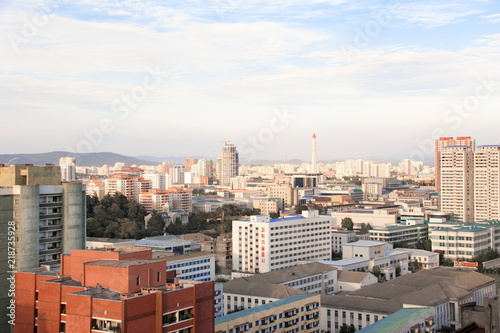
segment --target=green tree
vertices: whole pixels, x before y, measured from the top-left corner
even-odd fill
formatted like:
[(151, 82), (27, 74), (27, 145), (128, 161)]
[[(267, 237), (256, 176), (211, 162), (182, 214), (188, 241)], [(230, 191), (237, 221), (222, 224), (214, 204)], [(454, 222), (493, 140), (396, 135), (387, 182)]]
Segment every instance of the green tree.
[(339, 333), (354, 333), (356, 331), (354, 326), (352, 325), (348, 326), (345, 324), (343, 324), (340, 328)]
[(379, 267), (378, 266), (374, 266), (372, 270), (372, 273), (378, 278), (380, 278), (381, 274), (381, 271)]
[(165, 227), (165, 223), (162, 217), (155, 211), (153, 211), (151, 217), (148, 222), (147, 229), (147, 233), (151, 236), (153, 236), (162, 235)]
[(302, 214), (302, 211), (307, 210), (310, 208), (306, 205), (296, 205), (295, 208), (295, 214)]
[(241, 311), (245, 310), (246, 309), (242, 306), (237, 306), (233, 309), (235, 310), (230, 311), (229, 310), (227, 314), (235, 313)]
[(103, 237), (103, 228), (98, 222), (96, 219), (92, 217), (87, 219), (87, 236), (90, 237)]
[(361, 226), (361, 231), (368, 231), (373, 229), (371, 225), (369, 224), (365, 224), (364, 222)]
[(186, 226), (184, 226), (179, 218), (177, 218), (174, 223), (170, 223), (167, 227), (166, 230), (168, 234), (174, 235), (178, 235), (186, 233), (187, 229)]
[(401, 268), (399, 264), (398, 264), (395, 271), (396, 271), (396, 277), (402, 276), (401, 275)]
[(270, 218), (273, 219), (279, 218), (281, 216), (277, 213), (273, 212), (271, 213), (270, 214)]
[(344, 228), (348, 230), (353, 230), (354, 226), (354, 224), (351, 218), (349, 217), (344, 217), (346, 218), (342, 219), (341, 224), (342, 228)]

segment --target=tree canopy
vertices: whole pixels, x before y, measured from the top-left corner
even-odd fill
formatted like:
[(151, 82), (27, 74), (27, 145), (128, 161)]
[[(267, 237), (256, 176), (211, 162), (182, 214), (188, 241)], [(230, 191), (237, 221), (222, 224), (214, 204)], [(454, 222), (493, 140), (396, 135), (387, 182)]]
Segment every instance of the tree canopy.
[(346, 218), (342, 219), (341, 224), (342, 228), (344, 228), (348, 230), (353, 230), (354, 226), (354, 224), (351, 218), (349, 217), (344, 217)]

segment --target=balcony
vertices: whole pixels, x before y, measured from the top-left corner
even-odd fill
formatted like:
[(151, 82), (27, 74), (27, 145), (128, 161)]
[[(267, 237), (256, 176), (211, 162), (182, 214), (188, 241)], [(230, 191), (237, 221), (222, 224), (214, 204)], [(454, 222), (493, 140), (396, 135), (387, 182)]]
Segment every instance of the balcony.
[(92, 319), (92, 332), (116, 332), (121, 333), (121, 322), (113, 320)]
[(55, 254), (63, 252), (61, 248), (51, 248), (53, 249), (48, 248), (50, 249), (41, 250), (39, 251), (39, 255), (42, 255)]
[(39, 242), (40, 244), (45, 243), (53, 242), (62, 241), (62, 236), (55, 236), (53, 237), (45, 237), (39, 238)]
[(63, 203), (62, 201), (58, 202), (51, 202), (39, 203), (39, 207), (43, 208), (46, 207), (61, 207)]
[(45, 231), (60, 230), (62, 229), (62, 225), (60, 224), (54, 224), (50, 225), (50, 224), (46, 226), (40, 226), (39, 229), (41, 231)]

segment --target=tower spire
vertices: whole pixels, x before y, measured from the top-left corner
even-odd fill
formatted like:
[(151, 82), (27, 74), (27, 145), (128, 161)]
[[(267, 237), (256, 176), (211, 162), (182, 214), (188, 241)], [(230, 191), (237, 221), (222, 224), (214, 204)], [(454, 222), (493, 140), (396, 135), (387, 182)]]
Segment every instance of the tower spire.
[(311, 170), (313, 173), (317, 173), (318, 172), (317, 161), (316, 142), (316, 135), (314, 132), (313, 136), (312, 147), (312, 161)]

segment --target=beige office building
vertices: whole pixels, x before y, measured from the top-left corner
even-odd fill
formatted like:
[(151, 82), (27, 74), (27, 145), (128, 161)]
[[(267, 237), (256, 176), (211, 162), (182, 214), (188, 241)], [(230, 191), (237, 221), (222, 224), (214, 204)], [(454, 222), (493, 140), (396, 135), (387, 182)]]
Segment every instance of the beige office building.
[(480, 146), (478, 151), (474, 153), (474, 212), (476, 221), (495, 220), (500, 220), (500, 162), (500, 145), (493, 145), (489, 146)]

